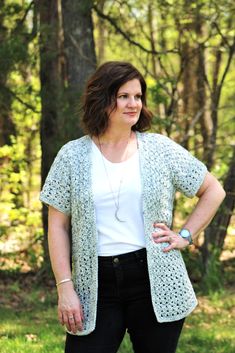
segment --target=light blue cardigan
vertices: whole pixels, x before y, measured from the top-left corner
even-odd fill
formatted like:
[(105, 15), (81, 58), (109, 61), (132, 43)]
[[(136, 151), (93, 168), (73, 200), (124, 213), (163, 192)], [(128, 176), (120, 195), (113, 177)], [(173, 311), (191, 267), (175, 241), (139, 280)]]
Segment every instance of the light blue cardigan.
[[(167, 243), (157, 244), (152, 241), (153, 224), (155, 221), (164, 223), (170, 227), (172, 222), (173, 203), (175, 194), (177, 190), (189, 197), (193, 197), (203, 182), (207, 170), (204, 164), (198, 160), (182, 147), (163, 135), (148, 133), (137, 133), (141, 172), (142, 188), (142, 205), (148, 264), (152, 301), (157, 320), (161, 322), (168, 322), (178, 320), (188, 315), (198, 304), (180, 251), (174, 250), (164, 254), (162, 249)], [(87, 335), (95, 329), (97, 298), (97, 270), (98, 266), (96, 218), (92, 193), (91, 166), (91, 140), (88, 135), (68, 143), (62, 147), (54, 161), (47, 178), (40, 196), (41, 201), (71, 216), (72, 234), (72, 257), (73, 281), (84, 311), (84, 330), (77, 335)]]

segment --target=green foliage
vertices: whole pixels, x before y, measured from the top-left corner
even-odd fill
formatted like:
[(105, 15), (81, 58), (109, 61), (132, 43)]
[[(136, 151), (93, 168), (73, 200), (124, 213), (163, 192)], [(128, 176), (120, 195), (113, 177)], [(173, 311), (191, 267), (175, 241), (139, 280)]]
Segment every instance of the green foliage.
[[(26, 269), (40, 265), (42, 253), (40, 244), (42, 236), (40, 210), (41, 206), (38, 200), (40, 161), (40, 151), (38, 129), (39, 117), (37, 113), (33, 114), (30, 108), (26, 110), (24, 105), (18, 101), (14, 101), (12, 105), (12, 114), (17, 132), (17, 137), (11, 136), (11, 145), (6, 145), (0, 148), (1, 172), (0, 170), (1, 186), (0, 190), (1, 238), (0, 249), (3, 261), (0, 266), (13, 268)], [(25, 87), (21, 76), (14, 74), (11, 79), (12, 83), (22, 86), (22, 92)], [(30, 102), (34, 97), (28, 98), (24, 93), (24, 98)], [(7, 254), (7, 258), (4, 258), (5, 254)], [(17, 256), (17, 250), (20, 255)], [(25, 86), (29, 85), (28, 82)]]
[[(37, 198), (37, 192), (39, 179), (32, 176), (32, 169), (38, 171), (40, 166), (38, 157), (37, 163), (31, 163), (26, 159), (25, 150), (27, 146), (25, 143), (28, 137), (24, 135), (19, 134), (16, 138), (12, 138), (12, 145), (0, 147), (0, 157), (2, 161), (2, 165), (0, 175), (1, 180), (0, 199), (1, 228), (0, 241), (0, 249), (2, 262), (1, 267), (25, 269), (34, 268), (40, 265), (42, 253), (40, 244), (42, 236), (40, 213), (40, 204)], [(39, 148), (37, 153), (41, 154)]]
[(212, 249), (211, 252), (208, 262), (207, 270), (203, 277), (201, 285), (201, 289), (206, 293), (210, 294), (215, 292), (216, 291), (223, 291), (224, 285), (224, 280), (220, 261), (219, 257), (220, 253), (218, 249)]
[(198, 250), (191, 251), (191, 249), (187, 247), (182, 253), (185, 264), (190, 278), (196, 291), (201, 291), (201, 285), (203, 269), (202, 262), (200, 254)]
[(0, 175), (0, 241), (1, 267), (13, 271), (17, 269), (23, 271), (38, 267), (42, 260), (41, 242), (42, 238), (40, 204), (38, 200), (38, 193), (40, 182), (40, 165), (39, 120), (40, 103), (39, 94), (38, 63), (35, 59), (38, 52), (37, 42), (33, 35), (32, 13), (28, 2), (12, 1), (5, 1), (2, 15), (0, 58), (1, 73), (0, 78), (0, 105), (6, 114), (0, 119), (5, 119), (5, 116), (10, 116), (13, 123), (16, 135), (9, 136), (10, 144), (0, 146), (0, 162), (1, 166)]

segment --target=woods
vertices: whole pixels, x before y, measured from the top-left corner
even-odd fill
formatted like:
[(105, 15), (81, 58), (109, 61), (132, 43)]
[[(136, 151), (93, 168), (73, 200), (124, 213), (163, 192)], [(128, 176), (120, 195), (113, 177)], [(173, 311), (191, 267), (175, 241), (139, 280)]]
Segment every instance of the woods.
[[(39, 192), (57, 152), (66, 142), (78, 138), (84, 134), (80, 125), (81, 109), (81, 96), (87, 79), (101, 63), (112, 60), (130, 61), (143, 73), (148, 85), (148, 106), (153, 113), (153, 123), (151, 131), (168, 136), (180, 144), (205, 163), (209, 171), (219, 179), (226, 192), (226, 197), (211, 223), (199, 237), (193, 246), (182, 252), (191, 280), (199, 298), (199, 306), (187, 322), (187, 331), (183, 334), (177, 353), (197, 352), (234, 353), (234, 338), (235, 220), (234, 216), (235, 200), (235, 8), (233, 0), (167, 0), (21, 0), (0, 0), (0, 278), (0, 314), (1, 318), (0, 349), (3, 353), (32, 352), (62, 352), (64, 331), (58, 326), (56, 310), (56, 292), (49, 259), (47, 239), (47, 207), (39, 202)], [(177, 193), (175, 202), (173, 226), (178, 231), (194, 207), (196, 199), (188, 199)], [(126, 338), (118, 352), (123, 353), (132, 352), (130, 342)]]
[[(47, 243), (47, 210), (44, 205), (42, 212), (37, 196), (57, 151), (65, 142), (80, 137), (83, 133), (79, 124), (80, 110), (80, 99), (86, 80), (99, 63), (109, 60), (120, 60), (131, 61), (145, 75), (149, 88), (148, 95), (149, 107), (154, 112), (153, 131), (166, 134), (185, 147), (205, 163), (210, 171), (219, 178), (227, 193), (227, 197), (211, 224), (201, 236), (194, 250), (201, 265), (201, 273), (198, 280), (202, 283), (206, 275), (207, 281), (214, 263), (221, 267), (220, 257), (224, 249), (227, 237), (234, 236), (235, 175), (234, 140), (235, 126), (234, 107), (235, 87), (235, 63), (234, 59), (235, 49), (234, 6), (232, 1), (210, 1), (197, 0), (167, 1), (107, 1), (16, 1), (0, 0), (0, 143), (1, 185), (0, 189), (1, 205), (1, 248), (1, 264), (3, 270), (20, 271), (41, 271), (46, 275), (49, 271)], [(193, 206), (192, 202), (185, 200), (177, 195), (174, 224), (178, 229)]]

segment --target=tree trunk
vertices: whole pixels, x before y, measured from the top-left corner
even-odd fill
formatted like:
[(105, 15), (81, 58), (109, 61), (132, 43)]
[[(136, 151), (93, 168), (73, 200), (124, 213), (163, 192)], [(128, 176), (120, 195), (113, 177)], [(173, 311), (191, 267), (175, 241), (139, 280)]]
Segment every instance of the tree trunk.
[[(97, 27), (98, 38), (96, 44), (97, 42), (97, 61), (99, 65), (103, 62), (105, 55), (105, 35), (106, 29), (104, 21), (104, 19), (98, 16), (97, 19), (97, 23), (96, 27)], [(104, 8), (106, 0), (100, 0), (97, 4), (98, 9), (102, 12), (104, 12)]]
[(62, 0), (63, 11), (64, 41), (64, 47), (66, 66), (66, 102), (67, 104), (65, 113), (67, 118), (65, 127), (69, 139), (77, 138), (83, 134), (79, 124), (79, 119), (78, 104), (86, 82), (88, 77), (93, 73), (96, 67), (96, 62), (95, 49), (93, 35), (93, 25), (91, 13), (93, 0), (84, 1), (78, 0)]
[(198, 105), (201, 104), (201, 97), (203, 93), (199, 94), (200, 90), (199, 85), (201, 83), (198, 79), (198, 74), (200, 70), (199, 63), (200, 59), (199, 54), (198, 43), (192, 39), (189, 33), (197, 33), (198, 20), (197, 9), (191, 8), (191, 4), (189, 0), (185, 0), (184, 5), (185, 13), (189, 15), (190, 21), (181, 23), (181, 18), (175, 18), (179, 33), (179, 40), (181, 44), (181, 66), (183, 70), (182, 75), (181, 103), (179, 109), (181, 117), (181, 126), (183, 138), (181, 143), (185, 148), (189, 148), (188, 141), (189, 143), (189, 132), (192, 127), (192, 123), (197, 115), (199, 110), (204, 108)]
[[(0, 147), (6, 144), (10, 145), (11, 141), (10, 136), (16, 134), (15, 126), (12, 120), (11, 113), (11, 109), (12, 97), (9, 91), (6, 86), (9, 73), (12, 67), (12, 58), (10, 58), (4, 53), (8, 53), (9, 51), (7, 47), (8, 45), (8, 29), (4, 26), (5, 16), (1, 14), (0, 19), (0, 44), (1, 48), (0, 55), (0, 68), (1, 66), (0, 73)], [(5, 0), (0, 0), (0, 8), (3, 8), (5, 4)]]
[[(202, 158), (206, 163), (209, 169), (208, 155), (209, 157), (209, 150), (213, 151), (212, 156), (214, 153), (216, 141), (214, 139), (214, 147), (211, 143), (211, 137), (215, 128), (218, 128), (213, 125), (212, 114), (210, 108), (210, 99), (206, 85), (205, 78), (207, 74), (207, 69), (206, 64), (207, 60), (205, 47), (203, 43), (199, 43), (197, 51), (198, 62), (197, 73), (197, 103), (198, 109), (197, 114), (199, 114), (200, 132), (202, 136), (203, 140), (203, 151)], [(197, 34), (199, 37), (205, 36), (202, 20), (198, 22), (197, 27)]]
[[(94, 69), (95, 65), (94, 45), (93, 36), (93, 28), (91, 18), (91, 3), (88, 1), (63, 1), (63, 8), (64, 14), (62, 14), (62, 9), (61, 0), (43, 0), (39, 2), (40, 24), (40, 58), (41, 62), (40, 71), (42, 112), (41, 127), (41, 145), (42, 151), (41, 174), (41, 180), (43, 185), (51, 165), (60, 147), (68, 141), (79, 137), (82, 133), (79, 127), (79, 120), (75, 111), (77, 107), (79, 98), (87, 78)], [(42, 218), (45, 237), (44, 245), (44, 270), (49, 271), (49, 258), (47, 238), (48, 225), (47, 224), (47, 208), (43, 206)]]
[(235, 206), (235, 148), (234, 146), (233, 156), (231, 160), (230, 166), (224, 184), (224, 188), (226, 192), (226, 197), (219, 210), (210, 225), (205, 232), (205, 240), (202, 246), (202, 252), (204, 268), (204, 273), (207, 274), (208, 272), (208, 265), (211, 251), (212, 252), (215, 248), (218, 259), (223, 249), (224, 241), (227, 234), (227, 229), (229, 225)]
[[(40, 22), (40, 70), (41, 92), (41, 97), (42, 113), (40, 133), (42, 154), (41, 165), (41, 180), (43, 185), (53, 160), (59, 148), (64, 143), (59, 133), (62, 125), (60, 124), (63, 106), (61, 104), (63, 93), (63, 85), (61, 51), (61, 44), (62, 40), (61, 33), (62, 27), (61, 29), (59, 18), (59, 5), (57, 0), (43, 0), (38, 2), (39, 6)], [(49, 258), (47, 238), (48, 225), (47, 224), (47, 208), (43, 204), (43, 209), (42, 216), (44, 232), (45, 236), (43, 245), (44, 251), (44, 270), (49, 271)]]
[(4, 90), (5, 81), (3, 77), (2, 76), (4, 75), (0, 75), (0, 95), (1, 96), (0, 101), (0, 147), (6, 145), (11, 145), (11, 136), (15, 136), (16, 135), (16, 131), (14, 123), (11, 116), (11, 107), (12, 97), (8, 94), (6, 90)]

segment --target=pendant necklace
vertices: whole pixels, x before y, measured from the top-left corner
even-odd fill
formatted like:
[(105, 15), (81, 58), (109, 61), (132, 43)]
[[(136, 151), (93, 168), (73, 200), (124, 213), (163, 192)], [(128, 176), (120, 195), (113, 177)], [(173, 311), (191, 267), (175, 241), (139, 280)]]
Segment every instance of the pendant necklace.
[[(121, 176), (119, 183), (118, 191), (117, 192), (117, 196), (115, 196), (115, 191), (114, 193), (113, 189), (108, 172), (105, 162), (104, 157), (102, 150), (100, 141), (98, 136), (98, 142), (104, 168), (107, 178), (114, 203), (115, 207), (115, 217), (117, 221), (121, 222), (125, 222), (125, 221), (120, 219), (118, 214), (120, 206), (120, 197), (121, 187), (124, 179), (125, 165), (122, 171)], [(124, 157), (124, 162), (128, 152), (131, 135), (132, 131), (131, 131), (126, 147)]]

